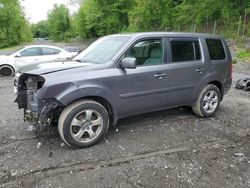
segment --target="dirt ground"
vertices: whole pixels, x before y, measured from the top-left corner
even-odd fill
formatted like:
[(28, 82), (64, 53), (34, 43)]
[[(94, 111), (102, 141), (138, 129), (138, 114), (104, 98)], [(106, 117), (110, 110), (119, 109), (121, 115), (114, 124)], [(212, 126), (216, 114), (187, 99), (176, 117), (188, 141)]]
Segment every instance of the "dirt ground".
[[(99, 144), (90, 148), (78, 150), (71, 149), (63, 143), (55, 127), (51, 134), (45, 132), (37, 138), (34, 132), (23, 120), (23, 113), (17, 109), (17, 105), (13, 103), (14, 99), (12, 79), (0, 78), (0, 187), (66, 187), (116, 187), (120, 188), (139, 187), (227, 187), (250, 187), (250, 92), (245, 92), (232, 88), (225, 97), (215, 117), (203, 119), (193, 115), (190, 109), (181, 108), (145, 114), (120, 120), (117, 126), (110, 128), (105, 140)], [(250, 63), (235, 65), (234, 70), (234, 80), (246, 74), (250, 75)]]

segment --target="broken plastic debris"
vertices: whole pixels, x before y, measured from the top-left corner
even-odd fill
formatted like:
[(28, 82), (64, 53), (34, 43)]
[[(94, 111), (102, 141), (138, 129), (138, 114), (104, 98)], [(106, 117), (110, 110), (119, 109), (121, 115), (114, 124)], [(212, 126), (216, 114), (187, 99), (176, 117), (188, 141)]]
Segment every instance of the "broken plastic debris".
[(39, 149), (42, 144), (39, 142), (38, 141), (37, 148)]
[(60, 145), (61, 147), (65, 146), (65, 143), (61, 143)]
[(236, 156), (243, 157), (244, 157), (244, 153), (235, 153), (234, 155)]
[(27, 129), (27, 131), (32, 131), (36, 128), (32, 125), (29, 125)]
[(11, 176), (15, 176), (19, 173), (18, 172), (17, 170), (11, 170)]

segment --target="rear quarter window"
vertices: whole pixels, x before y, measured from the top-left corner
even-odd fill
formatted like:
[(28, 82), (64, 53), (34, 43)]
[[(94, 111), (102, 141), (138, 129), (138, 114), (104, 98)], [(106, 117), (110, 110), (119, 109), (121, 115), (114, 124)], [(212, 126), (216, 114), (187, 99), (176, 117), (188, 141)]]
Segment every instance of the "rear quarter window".
[(57, 49), (53, 48), (42, 48), (43, 54), (44, 55), (55, 55), (60, 53), (61, 51)]
[(225, 59), (225, 53), (223, 45), (221, 40), (217, 39), (206, 39), (207, 47), (208, 47), (209, 55), (211, 60), (221, 60)]

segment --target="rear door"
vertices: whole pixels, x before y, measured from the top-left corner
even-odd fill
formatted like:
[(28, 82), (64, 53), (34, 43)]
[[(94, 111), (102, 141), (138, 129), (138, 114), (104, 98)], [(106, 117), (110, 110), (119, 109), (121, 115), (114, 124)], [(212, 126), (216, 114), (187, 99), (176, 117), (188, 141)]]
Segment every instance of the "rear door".
[(168, 56), (169, 60), (168, 69), (169, 86), (168, 101), (169, 106), (173, 106), (188, 105), (194, 103), (194, 94), (196, 89), (201, 82), (202, 79), (206, 73), (205, 61), (204, 59), (203, 50), (201, 46), (201, 42), (198, 38), (192, 37), (172, 37), (166, 39), (169, 50), (169, 54)]
[(58, 60), (64, 60), (67, 58), (60, 58), (59, 55), (61, 52), (61, 50), (54, 48), (47, 47), (43, 47), (42, 50), (43, 54), (41, 58), (40, 62), (48, 62)]

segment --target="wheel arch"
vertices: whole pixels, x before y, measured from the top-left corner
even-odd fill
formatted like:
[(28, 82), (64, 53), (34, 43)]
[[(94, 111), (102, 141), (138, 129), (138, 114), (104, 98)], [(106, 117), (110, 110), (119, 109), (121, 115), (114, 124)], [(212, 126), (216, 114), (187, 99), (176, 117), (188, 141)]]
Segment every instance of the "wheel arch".
[(116, 112), (114, 108), (109, 100), (102, 96), (93, 95), (89, 95), (87, 96), (80, 97), (78, 98), (73, 100), (69, 103), (66, 105), (65, 106), (65, 107), (77, 101), (83, 100), (85, 99), (92, 100), (101, 104), (107, 111), (109, 115), (110, 119), (110, 121), (111, 125), (112, 125), (116, 124), (118, 119), (117, 116)]
[(84, 99), (90, 99), (100, 103), (101, 104), (105, 107), (111, 116), (111, 120), (113, 120), (114, 124), (117, 122), (118, 116), (118, 109), (119, 99), (115, 93), (109, 91), (112, 91), (112, 88), (109, 88), (97, 83), (83, 83), (83, 84), (75, 82), (68, 82), (61, 84), (50, 84), (46, 85), (46, 81), (45, 84), (39, 91), (38, 89), (37, 95), (42, 99), (48, 99), (53, 98), (59, 102), (62, 109), (76, 101)]
[(8, 64), (1, 64), (0, 67), (1, 70), (1, 67), (6, 66), (10, 67), (12, 69), (15, 75), (15, 71), (16, 72), (14, 67), (12, 65)]
[(222, 101), (224, 94), (224, 89), (222, 83), (217, 80), (213, 80), (215, 81), (211, 81), (207, 84), (211, 84), (217, 86), (221, 94), (221, 99), (220, 100)]
[(193, 105), (200, 93), (205, 86), (209, 84), (212, 84), (218, 87), (220, 92), (221, 92), (221, 99), (220, 99), (222, 102), (224, 95), (223, 78), (219, 75), (216, 73), (212, 73), (207, 75), (205, 75), (207, 76), (203, 78), (200, 82), (196, 88), (194, 96), (192, 105)]
[(111, 124), (114, 122), (114, 113), (113, 108), (111, 104), (106, 98), (99, 96), (86, 96), (77, 100), (88, 99), (89, 99), (97, 102), (101, 104), (107, 111), (109, 115)]

